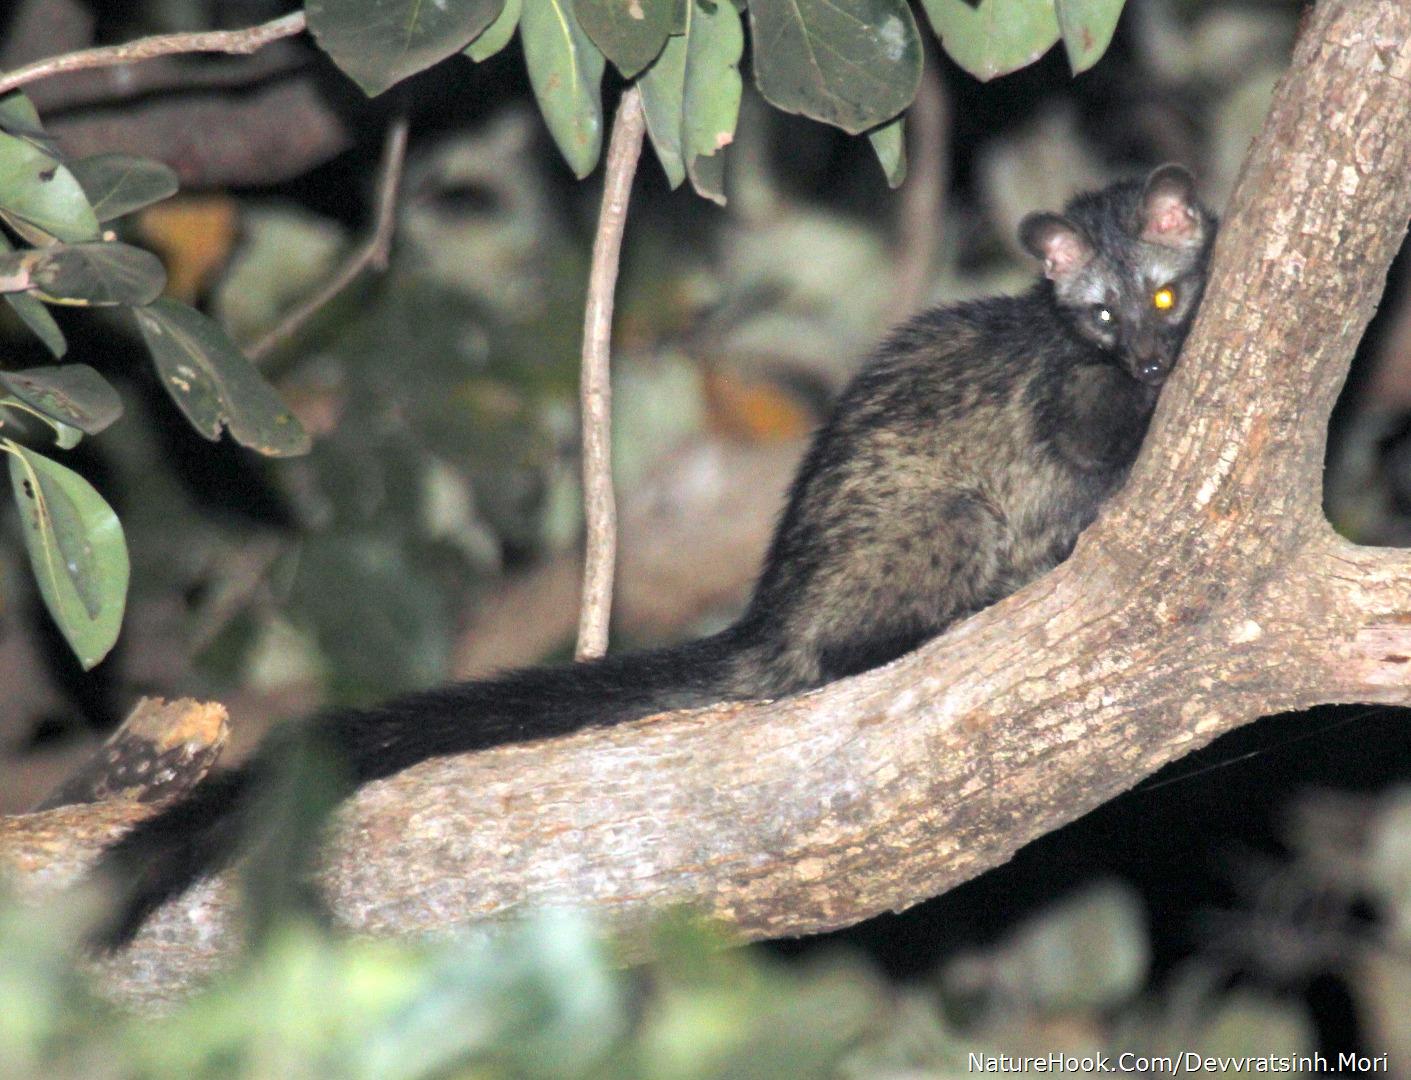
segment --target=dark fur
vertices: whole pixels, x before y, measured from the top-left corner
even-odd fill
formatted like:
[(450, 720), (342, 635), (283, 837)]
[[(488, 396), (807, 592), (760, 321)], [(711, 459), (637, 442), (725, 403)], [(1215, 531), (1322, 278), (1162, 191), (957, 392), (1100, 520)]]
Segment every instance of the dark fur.
[[(747, 610), (731, 628), (699, 642), (554, 669), (534, 669), (404, 697), (375, 709), (330, 713), (314, 720), (311, 729), (345, 761), (352, 788), (432, 757), (542, 738), (720, 700), (784, 696), (885, 663), (1022, 586), (1064, 559), (1101, 504), (1124, 480), (1198, 303), (1214, 221), (1196, 204), (1185, 171), (1165, 166), (1143, 182), (1125, 182), (1073, 200), (1063, 216), (1044, 214), (1027, 218), (1020, 237), (1048, 268), (1048, 278), (1020, 297), (992, 299), (931, 311), (894, 332), (848, 386), (803, 460)], [(276, 736), (245, 767), (204, 782), (190, 796), (139, 825), (104, 854), (99, 869), (121, 890), (120, 914), (103, 935), (109, 945), (124, 942), (156, 906), (232, 859), (242, 839), (242, 811), (288, 747)], [(1151, 291), (1169, 282), (1178, 285), (1179, 303), (1169, 312), (1154, 311)], [(1168, 231), (1152, 239), (1153, 208), (1160, 205)], [(1110, 311), (1099, 324), (1094, 298)]]

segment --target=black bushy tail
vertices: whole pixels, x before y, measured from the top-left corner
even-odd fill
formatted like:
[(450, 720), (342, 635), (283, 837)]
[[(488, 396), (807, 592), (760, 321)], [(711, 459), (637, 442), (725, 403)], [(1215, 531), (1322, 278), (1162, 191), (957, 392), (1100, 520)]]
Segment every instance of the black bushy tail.
[[(742, 631), (729, 630), (714, 637), (672, 648), (614, 656), (558, 668), (528, 669), (489, 679), (409, 695), (372, 709), (327, 713), (296, 727), (295, 737), (309, 738), (334, 754), (346, 784), (345, 797), (360, 785), (395, 773), (425, 759), (562, 735), (590, 726), (607, 726), (667, 710), (697, 706), (750, 695), (738, 667), (746, 648)], [(209, 777), (184, 797), (136, 826), (101, 854), (95, 871), (118, 896), (114, 917), (93, 936), (95, 946), (114, 949), (128, 942), (151, 913), (201, 878), (229, 865), (246, 840), (254, 798), (291, 750), (288, 736), (267, 739), (248, 764)]]

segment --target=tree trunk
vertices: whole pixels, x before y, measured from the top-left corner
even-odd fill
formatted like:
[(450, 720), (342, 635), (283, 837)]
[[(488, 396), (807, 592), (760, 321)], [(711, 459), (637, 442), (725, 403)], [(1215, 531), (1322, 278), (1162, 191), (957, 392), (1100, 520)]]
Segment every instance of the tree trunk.
[[(1411, 7), (1394, 0), (1319, 0), (1232, 199), (1200, 316), (1129, 484), (1056, 571), (895, 664), (782, 703), (724, 706), (424, 764), (365, 789), (344, 809), (322, 881), (339, 919), (360, 933), (408, 933), (506, 920), (536, 905), (575, 904), (628, 934), (667, 905), (686, 903), (756, 938), (819, 932), (913, 905), (1008, 859), (1020, 845), (1083, 814), (1177, 757), (1260, 715), (1322, 702), (1411, 702), (1411, 559), (1399, 551), (1354, 548), (1333, 535), (1320, 509), (1319, 486), (1328, 416), (1411, 215)], [(227, 946), (228, 887), (207, 883), (160, 912), (129, 951), (104, 965), (115, 988), (133, 998), (167, 997), (207, 970)], [(34, 890), (71, 878), (97, 847), (138, 815), (129, 805), (108, 805), (13, 818), (0, 826), (0, 848)]]

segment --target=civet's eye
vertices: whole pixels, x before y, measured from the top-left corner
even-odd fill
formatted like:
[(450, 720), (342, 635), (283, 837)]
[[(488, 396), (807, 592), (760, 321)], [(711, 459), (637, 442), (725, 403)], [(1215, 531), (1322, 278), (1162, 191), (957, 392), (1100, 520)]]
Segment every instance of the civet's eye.
[(1176, 299), (1175, 289), (1168, 285), (1159, 289), (1153, 294), (1152, 299), (1153, 305), (1159, 310), (1165, 311), (1170, 309), (1175, 305)]
[(1095, 306), (1092, 310), (1093, 317), (1097, 321), (1104, 324), (1111, 324), (1114, 320), (1114, 316), (1110, 309), (1102, 306)]

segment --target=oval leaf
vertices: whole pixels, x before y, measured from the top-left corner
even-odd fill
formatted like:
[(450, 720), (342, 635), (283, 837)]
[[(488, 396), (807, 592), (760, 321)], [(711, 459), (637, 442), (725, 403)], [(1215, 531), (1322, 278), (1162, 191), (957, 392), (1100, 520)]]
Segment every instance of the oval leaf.
[(310, 438), (270, 384), (232, 342), (217, 323), (187, 305), (164, 298), (148, 306), (133, 308), (140, 330), (156, 364), (164, 385), (193, 426), (208, 439), (216, 440), (225, 426), (237, 442), (269, 456), (292, 456), (308, 452)]
[(308, 26), (320, 46), (370, 97), (381, 93), (396, 83), (458, 51), (495, 21), (505, 0), (310, 0), (305, 4)]
[(799, 113), (857, 134), (895, 117), (913, 101), (921, 74), (921, 47), (915, 21), (903, 0), (752, 0), (749, 6), (756, 82), (764, 97), (784, 112)]
[(624, 76), (631, 78), (647, 67), (661, 52), (672, 32), (674, 0), (576, 0), (575, 10), (582, 27), (607, 58), (617, 66)]
[(35, 297), (24, 293), (5, 293), (4, 297), (6, 301), (25, 325), (36, 335), (56, 358), (61, 358), (66, 352), (67, 346), (65, 337), (57, 323), (41, 301)]
[(976, 6), (965, 0), (922, 0), (923, 7), (946, 52), (963, 68), (980, 80), (988, 80), (1024, 67), (1038, 59), (1059, 39), (1060, 31), (1052, 0), (983, 0)]
[(686, 32), (669, 39), (661, 54), (637, 81), (641, 94), (648, 135), (673, 191), (685, 180), (685, 167), (682, 153), (684, 81), (688, 48), (689, 15)]
[(106, 153), (71, 162), (69, 168), (85, 192), (99, 221), (106, 222), (171, 196), (178, 190), (178, 178), (174, 171), (161, 162), (123, 153)]
[(69, 170), (52, 156), (26, 139), (0, 131), (0, 207), (19, 220), (61, 240), (79, 242), (98, 239), (99, 231), (98, 221), (81, 186)]
[(0, 257), (0, 268), (16, 259), (28, 269), (32, 286), (47, 298), (60, 303), (101, 306), (146, 304), (159, 296), (166, 283), (165, 268), (156, 256), (142, 249), (118, 242), (97, 242), (66, 245), (62, 244)]
[(639, 79), (649, 136), (673, 188), (680, 184), (689, 167), (693, 185), (699, 194), (723, 204), (719, 150), (732, 141), (739, 111), (742, 84), (738, 69), (743, 47), (743, 33), (738, 14), (730, 4), (714, 4), (710, 10), (693, 2), (687, 9), (683, 33), (670, 39), (660, 57)]
[(868, 133), (868, 137), (885, 174), (889, 187), (896, 189), (904, 182), (907, 172), (907, 163), (905, 149), (905, 118), (900, 116), (894, 120)]
[(0, 383), (16, 398), (48, 417), (61, 421), (88, 434), (97, 434), (116, 420), (122, 414), (122, 403), (115, 390), (97, 371), (83, 364), (69, 364), (60, 366), (50, 366), (0, 373)]
[[(42, 145), (52, 145), (52, 139), (44, 132), (39, 114), (28, 97), (21, 91), (16, 90), (0, 96), (0, 130), (26, 138)], [(58, 156), (52, 150), (50, 156)]]
[(497, 18), (463, 51), (472, 61), (482, 62), (502, 50), (512, 38), (520, 19), (522, 7), (522, 0), (506, 0), (503, 8)]
[[(63, 333), (51, 314), (39, 299), (24, 292), (8, 292), (4, 294), (5, 300), (29, 329), (36, 334), (54, 356), (59, 359), (66, 353), (67, 345)], [(13, 244), (0, 232), (0, 254), (14, 252)]]
[(12, 486), (21, 516), (26, 547), (46, 607), (85, 669), (92, 668), (109, 652), (120, 629), (129, 576), (129, 560), (121, 525), (110, 507), (85, 479), (72, 471), (8, 439), (4, 445), (9, 450)]
[(571, 0), (524, 0), (520, 23), (520, 33), (532, 88), (556, 144), (578, 179), (585, 177), (595, 167), (601, 150), (602, 124), (600, 85), (605, 66), (604, 56), (577, 23)]
[(689, 12), (689, 43), (683, 92), (683, 155), (691, 182), (698, 194), (724, 206), (724, 148), (732, 142), (738, 118), (742, 88), (738, 67), (743, 52), (744, 36), (739, 12), (727, 1), (711, 5), (693, 4)]
[(1112, 39), (1125, 0), (1055, 0), (1056, 15), (1072, 72), (1077, 75), (1091, 68), (1106, 51)]

